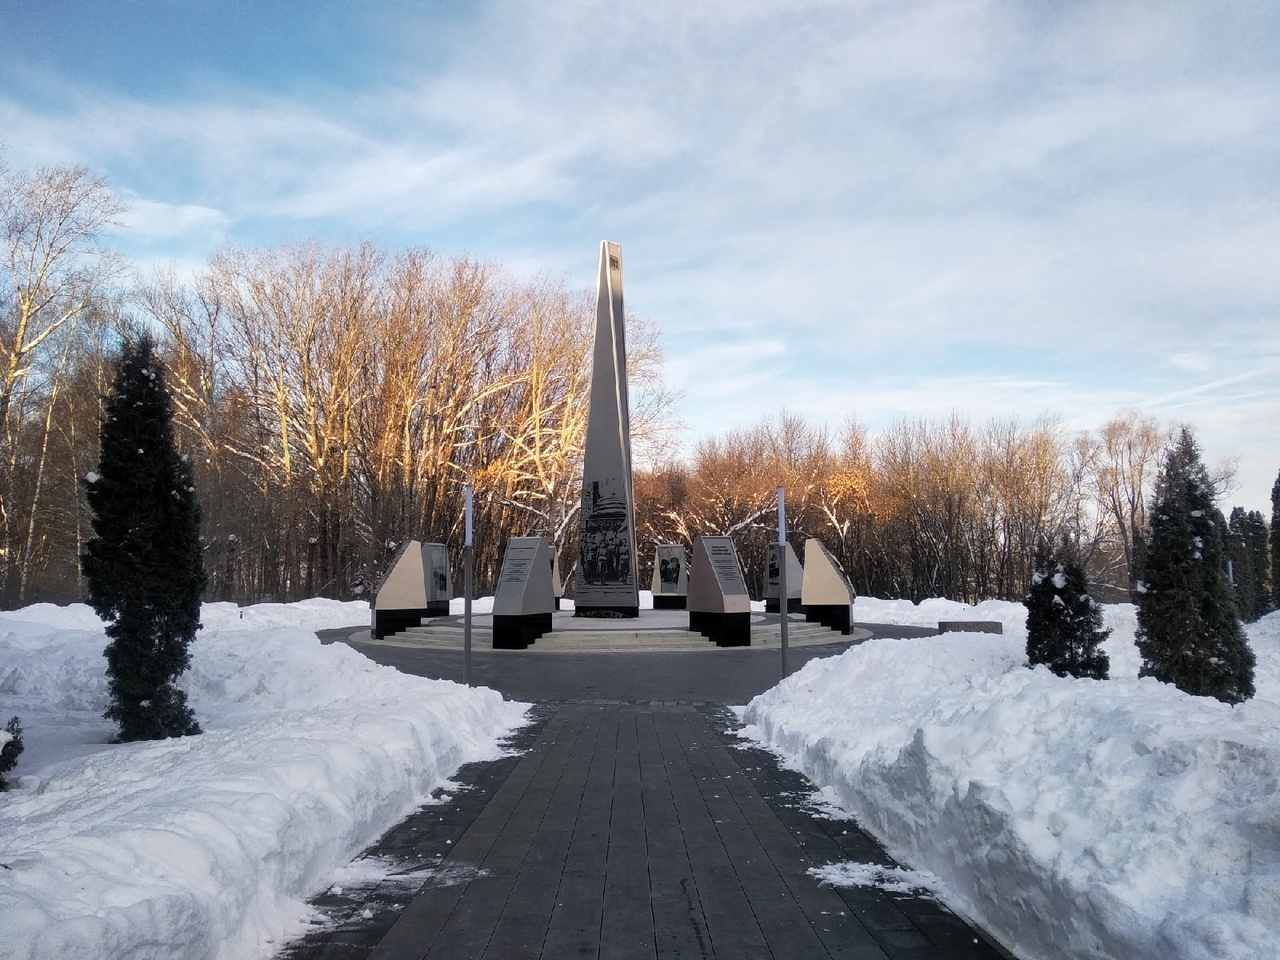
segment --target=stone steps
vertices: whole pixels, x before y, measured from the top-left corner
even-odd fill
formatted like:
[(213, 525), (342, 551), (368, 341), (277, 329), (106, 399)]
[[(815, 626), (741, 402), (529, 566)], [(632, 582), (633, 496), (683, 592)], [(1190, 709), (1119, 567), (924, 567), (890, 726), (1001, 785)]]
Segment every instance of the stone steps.
[[(630, 630), (624, 629), (600, 630), (560, 630), (544, 634), (532, 648), (543, 651), (648, 650), (662, 651), (714, 649), (715, 645), (700, 634), (692, 631), (675, 629)], [(463, 630), (457, 625), (429, 624), (408, 628), (384, 639), (385, 643), (427, 648), (460, 649), (463, 643)], [(836, 631), (819, 624), (793, 620), (789, 623), (788, 644), (803, 645), (838, 642), (846, 638)], [(781, 624), (752, 624), (751, 633), (751, 646), (781, 646)], [(472, 644), (475, 649), (490, 649), (492, 645), (492, 629), (473, 627)], [(847, 639), (856, 639), (856, 633)]]

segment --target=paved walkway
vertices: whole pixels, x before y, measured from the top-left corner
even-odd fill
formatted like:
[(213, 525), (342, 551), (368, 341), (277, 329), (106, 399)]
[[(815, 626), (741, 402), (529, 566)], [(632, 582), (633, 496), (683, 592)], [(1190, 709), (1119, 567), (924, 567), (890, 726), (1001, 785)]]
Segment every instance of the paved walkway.
[[(424, 808), (392, 831), (368, 854), (396, 862), (401, 875), (371, 888), (332, 892), (315, 902), (337, 922), (285, 950), (286, 960), (419, 960), (423, 958), (865, 958), (869, 960), (988, 960), (1008, 956), (933, 900), (869, 888), (832, 889), (807, 876), (807, 868), (844, 860), (891, 864), (879, 846), (851, 823), (815, 817), (802, 800), (813, 788), (798, 774), (779, 770), (770, 754), (742, 747), (730, 732), (737, 722), (721, 702), (632, 701), (576, 698), (540, 701), (534, 708), (534, 722), (516, 737), (517, 756), (464, 768), (457, 779), (466, 786), (446, 804)], [(682, 670), (713, 688), (751, 651), (713, 651), (709, 668), (689, 666), (694, 654), (642, 655), (650, 671)], [(514, 669), (533, 660), (493, 657)], [(543, 663), (570, 664), (565, 657), (541, 657)], [(625, 654), (596, 656), (615, 662)]]
[[(718, 648), (707, 642), (701, 650), (673, 653), (641, 652), (620, 643), (618, 652), (548, 653), (535, 646), (525, 651), (495, 651), (478, 647), (473, 651), (472, 678), (474, 685), (491, 687), (511, 699), (528, 702), (542, 700), (613, 699), (631, 701), (704, 701), (742, 705), (781, 680), (781, 655), (778, 647)], [(323, 641), (346, 641), (372, 659), (411, 674), (461, 682), (463, 675), (462, 652), (396, 644), (368, 643), (368, 630), (344, 629), (318, 631)], [(835, 655), (857, 642), (831, 632), (831, 642), (821, 645), (791, 648), (789, 665), (793, 672), (811, 659)], [(934, 636), (935, 630), (921, 627), (859, 623), (854, 625), (867, 636)]]

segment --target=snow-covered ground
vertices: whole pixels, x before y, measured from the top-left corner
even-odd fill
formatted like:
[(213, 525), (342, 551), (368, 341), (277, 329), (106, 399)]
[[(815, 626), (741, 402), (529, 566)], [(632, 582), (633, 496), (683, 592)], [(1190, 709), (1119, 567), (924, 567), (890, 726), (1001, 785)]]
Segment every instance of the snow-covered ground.
[[(919, 605), (859, 598), (856, 620), (930, 623), (942, 619), (996, 619), (1004, 622), (1004, 636), (957, 633), (919, 639), (869, 641), (835, 657), (814, 661), (746, 707), (747, 735), (765, 744), (811, 778), (951, 904), (986, 927), (1025, 960), (1084, 957), (1124, 960), (1220, 960), (1280, 957), (1280, 612), (1246, 628), (1258, 658), (1256, 698), (1237, 707), (1187, 695), (1152, 679), (1139, 679), (1132, 605), (1107, 606), (1111, 681), (1063, 679), (1025, 665), (1025, 610), (1018, 604), (987, 603), (976, 609), (938, 600)], [(824, 871), (831, 882), (876, 882), (871, 869), (849, 864)]]
[(307, 897), (327, 887), (355, 855), (424, 801), (464, 763), (498, 756), (500, 739), (523, 723), (526, 709), (489, 690), (407, 676), (374, 663), (343, 644), (321, 646), (313, 629), (369, 623), (368, 604), (313, 600), (298, 604), (206, 605), (184, 685), (204, 734), (170, 741), (109, 745), (115, 727), (100, 717), (107, 704), (103, 625), (88, 607), (38, 605), (0, 616), (0, 726), (15, 713), (23, 718), (25, 750), (0, 801), (0, 959), (219, 958), (226, 960), (269, 957), (283, 940), (304, 930)]
[[(1025, 960), (1073, 957), (1179, 960), (1275, 957), (1280, 923), (1280, 614), (1248, 628), (1258, 659), (1257, 698), (1235, 709), (1138, 677), (1132, 606), (1106, 606), (1113, 681), (1066, 680), (1024, 666), (1025, 612), (1019, 604), (881, 601), (859, 598), (856, 620), (929, 624), (945, 619), (1000, 620), (1006, 633), (869, 641), (835, 657), (817, 660), (745, 708), (748, 731), (800, 768), (904, 861), (908, 871), (839, 863), (818, 871), (826, 881), (930, 888), (991, 930)], [(205, 734), (157, 743), (108, 745), (102, 625), (87, 607), (36, 606), (0, 615), (0, 722), (21, 715), (27, 748), (0, 799), (0, 958), (267, 958), (282, 941), (304, 929), (307, 896), (349, 876), (347, 861), (423, 800), (464, 762), (498, 755), (498, 740), (523, 722), (524, 708), (488, 691), (400, 675), (341, 645), (320, 646), (311, 630), (368, 623), (367, 605), (313, 601), (287, 605), (206, 605), (185, 686)]]

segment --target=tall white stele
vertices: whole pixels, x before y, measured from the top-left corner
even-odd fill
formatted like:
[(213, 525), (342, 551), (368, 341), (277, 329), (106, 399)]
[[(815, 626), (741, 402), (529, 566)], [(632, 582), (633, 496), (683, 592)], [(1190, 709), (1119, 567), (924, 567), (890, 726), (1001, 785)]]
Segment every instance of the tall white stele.
[(592, 380), (584, 458), (578, 568), (576, 576), (575, 603), (577, 615), (615, 615), (638, 617), (639, 607), (630, 433), (620, 245), (603, 240), (601, 246)]

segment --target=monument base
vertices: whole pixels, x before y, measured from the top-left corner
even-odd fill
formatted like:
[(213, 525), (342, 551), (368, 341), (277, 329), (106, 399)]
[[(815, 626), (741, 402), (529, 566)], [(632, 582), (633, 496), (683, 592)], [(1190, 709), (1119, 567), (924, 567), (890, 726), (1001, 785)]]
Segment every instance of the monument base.
[(430, 611), (430, 607), (422, 608), (373, 610), (372, 632), (373, 638), (379, 640), (391, 634), (397, 633), (411, 627), (420, 626), (422, 618), (438, 615)]
[[(765, 613), (780, 613), (780, 606), (778, 598), (765, 598)], [(799, 597), (790, 597), (787, 606), (788, 613), (799, 613), (803, 611), (803, 606)]]
[(852, 604), (826, 605), (819, 605), (811, 604), (804, 607), (806, 622), (817, 622), (829, 628), (838, 630), (844, 635), (850, 635)]
[(723, 613), (700, 611), (690, 611), (690, 630), (701, 634), (721, 647), (750, 646), (750, 613)]
[(493, 615), (493, 649), (525, 649), (544, 634), (552, 631), (552, 614), (548, 612), (522, 615)]
[(561, 605), (562, 597), (554, 597), (554, 610), (558, 611), (562, 609)]
[(620, 618), (639, 618), (639, 607), (616, 607), (612, 606), (604, 607), (591, 607), (575, 606), (575, 617), (598, 617), (603, 619)]
[(450, 613), (450, 600), (440, 600), (438, 601), (429, 601), (427, 605), (427, 616), (433, 617), (440, 616), (448, 616)]
[(653, 597), (654, 609), (670, 609), (677, 610), (686, 609), (687, 603), (687, 595), (663, 595), (655, 594)]

